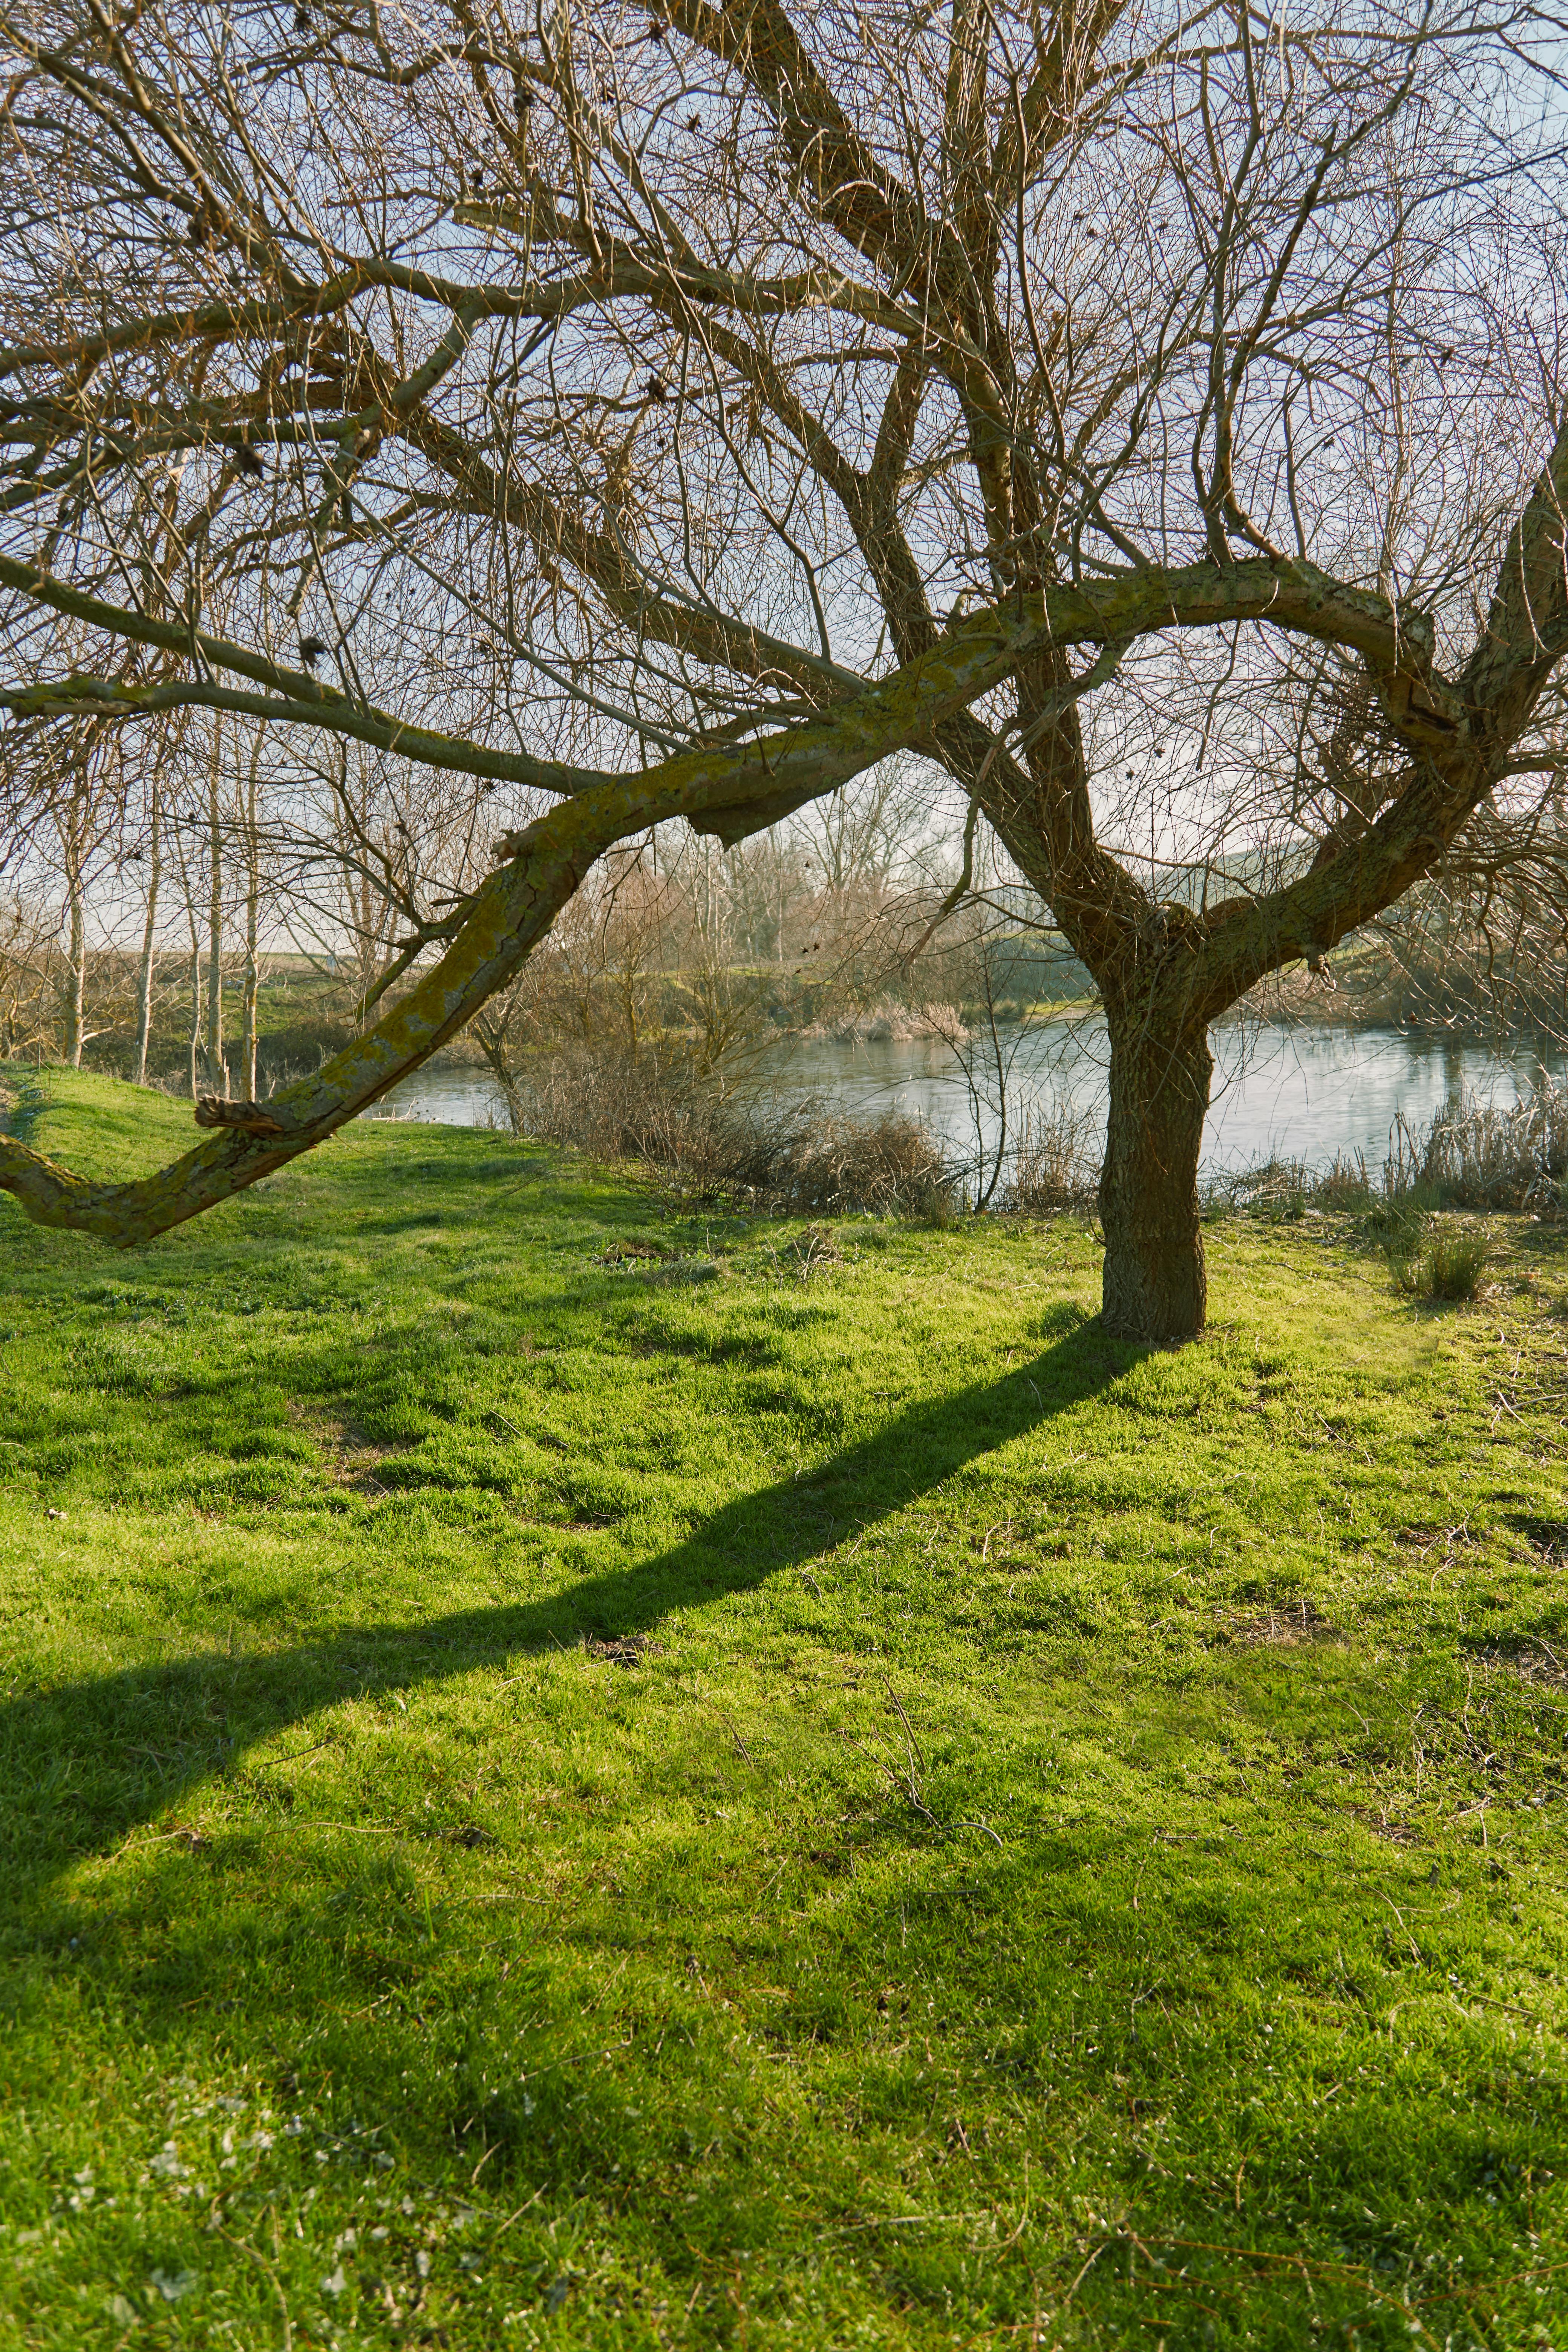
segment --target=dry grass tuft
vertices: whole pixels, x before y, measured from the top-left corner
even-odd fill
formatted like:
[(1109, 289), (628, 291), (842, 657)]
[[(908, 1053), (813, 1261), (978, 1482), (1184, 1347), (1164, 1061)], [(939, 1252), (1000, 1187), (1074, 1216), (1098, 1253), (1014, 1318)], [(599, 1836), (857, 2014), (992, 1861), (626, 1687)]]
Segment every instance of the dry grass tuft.
[(1308, 1643), (1338, 1641), (1342, 1636), (1312, 1601), (1305, 1599), (1286, 1606), (1231, 1616), (1223, 1622), (1222, 1633), (1231, 1643), (1242, 1647), (1294, 1647)]

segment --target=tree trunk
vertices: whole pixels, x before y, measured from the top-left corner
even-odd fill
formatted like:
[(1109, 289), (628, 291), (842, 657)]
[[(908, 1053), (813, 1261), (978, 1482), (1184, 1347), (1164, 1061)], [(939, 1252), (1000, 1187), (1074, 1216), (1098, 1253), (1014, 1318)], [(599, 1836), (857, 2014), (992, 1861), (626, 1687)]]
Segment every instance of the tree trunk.
[(190, 984), (189, 1083), (191, 1098), (195, 1101), (201, 1092), (198, 1072), (198, 1060), (202, 1048), (203, 1020), (202, 961), (194, 907), (187, 906), (191, 936)]
[(258, 1014), (259, 971), (258, 936), (260, 882), (260, 848), (258, 826), (258, 773), (262, 737), (258, 733), (252, 750), (244, 814), (247, 877), (242, 1050), (242, 1098), (251, 1101), (258, 1099)]
[(1100, 1213), (1105, 1238), (1102, 1321), (1110, 1333), (1143, 1342), (1184, 1339), (1202, 1333), (1206, 1314), (1206, 1276), (1198, 1212), (1197, 1169), (1213, 1066), (1204, 1029), (1164, 1028), (1125, 1018), (1110, 1022), (1110, 1096), (1106, 1153), (1100, 1188)]
[(80, 1068), (86, 1039), (85, 1023), (86, 973), (86, 937), (84, 895), (79, 866), (73, 854), (68, 860), (68, 968), (67, 977), (68, 1032), (66, 1045), (67, 1058), (72, 1066)]
[(247, 1100), (258, 1099), (258, 1017), (259, 973), (258, 893), (253, 875), (247, 896), (241, 1054), (243, 1097)]
[(148, 884), (144, 930), (138, 980), (138, 1013), (136, 1084), (146, 1085), (152, 1022), (157, 912), (162, 869), (161, 810), (158, 794), (154, 788), (151, 809)]
[(226, 1098), (229, 1089), (223, 1039), (224, 1009), (223, 997), (224, 906), (223, 896), (221, 776), (218, 730), (215, 728), (209, 781), (208, 835), (208, 969), (205, 1055), (208, 1082), (214, 1092)]

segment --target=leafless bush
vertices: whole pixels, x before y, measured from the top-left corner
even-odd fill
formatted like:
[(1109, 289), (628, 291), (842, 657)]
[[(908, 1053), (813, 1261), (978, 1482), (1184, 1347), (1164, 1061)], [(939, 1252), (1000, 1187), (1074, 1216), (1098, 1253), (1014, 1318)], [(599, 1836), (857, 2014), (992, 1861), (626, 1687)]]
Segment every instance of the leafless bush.
[(1008, 1198), (1012, 1206), (1026, 1215), (1086, 1205), (1091, 1201), (1099, 1175), (1100, 1120), (1095, 1113), (1061, 1099), (1026, 1110), (1015, 1153)]
[(1228, 1211), (1263, 1216), (1272, 1223), (1293, 1222), (1304, 1213), (1317, 1180), (1303, 1161), (1272, 1157), (1249, 1168), (1225, 1170), (1209, 1173), (1204, 1183), (1201, 1196), (1208, 1213)]
[(891, 1111), (871, 1119), (805, 1115), (773, 1174), (773, 1196), (802, 1211), (820, 1212), (858, 1208), (878, 1211), (902, 1210), (922, 1214), (943, 1213), (951, 1199), (954, 1181), (939, 1145), (922, 1122)]
[(897, 1113), (868, 1120), (832, 1115), (810, 1099), (781, 1105), (760, 1092), (723, 1095), (687, 1060), (658, 1050), (632, 1051), (604, 1045), (536, 1059), (513, 1077), (509, 1107), (518, 1132), (581, 1150), (605, 1160), (637, 1163), (666, 1175), (688, 1198), (744, 1198), (758, 1204), (811, 1213), (862, 1209), (924, 1211), (951, 1183), (939, 1147), (923, 1126)]
[(1353, 1154), (1337, 1153), (1329, 1169), (1313, 1179), (1311, 1190), (1314, 1200), (1325, 1209), (1347, 1211), (1364, 1210), (1372, 1203), (1376, 1189), (1364, 1152), (1358, 1151)]
[(805, 1034), (826, 1036), (834, 1042), (850, 1044), (900, 1042), (931, 1039), (948, 1041), (968, 1035), (959, 1008), (945, 1003), (900, 1003), (885, 994), (876, 1003), (844, 1013), (835, 1019), (813, 1024)]
[(0, 1059), (51, 1056), (58, 1050), (59, 959), (55, 929), (33, 908), (14, 898), (0, 905)]

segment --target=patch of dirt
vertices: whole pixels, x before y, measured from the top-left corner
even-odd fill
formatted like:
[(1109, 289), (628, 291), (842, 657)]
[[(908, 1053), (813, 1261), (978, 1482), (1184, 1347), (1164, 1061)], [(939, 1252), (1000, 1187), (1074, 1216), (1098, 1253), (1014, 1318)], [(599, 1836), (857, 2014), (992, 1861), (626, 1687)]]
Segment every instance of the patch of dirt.
[(1492, 1646), (1479, 1653), (1483, 1664), (1511, 1675), (1529, 1687), (1563, 1691), (1568, 1690), (1568, 1654), (1555, 1651), (1541, 1640), (1515, 1644)]
[(1421, 1843), (1420, 1833), (1406, 1822), (1375, 1812), (1371, 1807), (1352, 1805), (1346, 1809), (1370, 1833), (1402, 1849)]
[(605, 1639), (591, 1636), (584, 1637), (584, 1649), (589, 1656), (625, 1667), (633, 1667), (647, 1657), (663, 1654), (664, 1645), (645, 1634), (629, 1634)]
[(1222, 1636), (1236, 1645), (1245, 1647), (1268, 1646), (1289, 1647), (1323, 1642), (1336, 1642), (1343, 1638), (1310, 1600), (1246, 1614), (1232, 1613), (1222, 1621)]
[(352, 1418), (311, 1415), (294, 1406), (290, 1417), (312, 1437), (328, 1459), (336, 1484), (353, 1491), (383, 1496), (389, 1491), (375, 1475), (376, 1466), (406, 1449), (376, 1441)]
[(1524, 1538), (1530, 1548), (1542, 1559), (1554, 1563), (1568, 1559), (1568, 1522), (1546, 1520), (1525, 1514), (1510, 1513), (1506, 1516), (1506, 1523)]

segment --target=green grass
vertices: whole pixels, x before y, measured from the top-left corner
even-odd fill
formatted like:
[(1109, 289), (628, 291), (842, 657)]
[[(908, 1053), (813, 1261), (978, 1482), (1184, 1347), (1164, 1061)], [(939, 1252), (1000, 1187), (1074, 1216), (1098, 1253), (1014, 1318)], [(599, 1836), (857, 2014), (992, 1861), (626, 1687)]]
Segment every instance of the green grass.
[[(784, 1224), (663, 1220), (652, 1200), (489, 1134), (362, 1125), (252, 1194), (124, 1259), (0, 1209), (0, 2345), (58, 2347), (853, 2346), (1534, 2347), (1568, 2342), (1564, 2045), (1565, 1337), (1555, 1235), (1494, 1220), (1491, 1290), (1461, 1308), (1402, 1297), (1376, 1244), (1332, 1219), (1211, 1227), (1212, 1329), (1185, 1352), (1140, 1354), (1099, 1333), (1094, 1238), (1077, 1225), (841, 1223), (837, 1261)], [(150, 1165), (193, 1132), (180, 1106), (98, 1078), (45, 1072), (21, 1105), (35, 1143), (83, 1170)], [(689, 1258), (600, 1265), (610, 1244), (643, 1238)]]
[(1436, 1303), (1455, 1303), (1473, 1300), (1479, 1293), (1490, 1252), (1485, 1237), (1475, 1234), (1436, 1234), (1415, 1259), (1394, 1260), (1395, 1276), (1402, 1288)]

